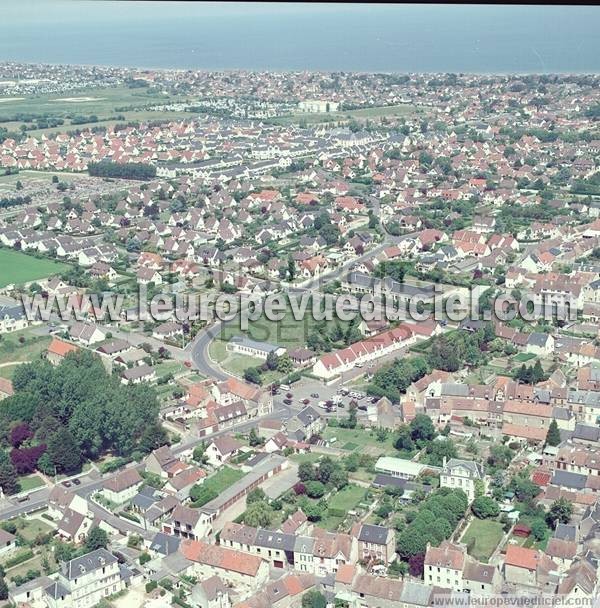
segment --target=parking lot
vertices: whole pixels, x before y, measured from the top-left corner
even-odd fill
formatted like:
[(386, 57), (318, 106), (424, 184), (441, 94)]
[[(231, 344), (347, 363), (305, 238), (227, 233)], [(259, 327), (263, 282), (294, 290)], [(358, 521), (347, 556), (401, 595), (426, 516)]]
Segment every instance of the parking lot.
[[(359, 405), (359, 415), (365, 411), (367, 404), (371, 402), (371, 398), (366, 396), (364, 392), (355, 391), (354, 388), (342, 385), (338, 382), (329, 386), (312, 379), (305, 378), (291, 386), (289, 391), (279, 389), (279, 394), (274, 396), (274, 401), (284, 403), (287, 398), (287, 394), (291, 394), (292, 403), (288, 405), (292, 410), (296, 412), (309, 405), (315, 408), (322, 415), (341, 415), (347, 412), (350, 402), (354, 399)], [(328, 412), (323, 408), (318, 406), (320, 402), (334, 401), (339, 400), (336, 407), (332, 411)], [(339, 393), (340, 389), (350, 392), (344, 395)], [(358, 393), (358, 395), (352, 395), (349, 393)]]

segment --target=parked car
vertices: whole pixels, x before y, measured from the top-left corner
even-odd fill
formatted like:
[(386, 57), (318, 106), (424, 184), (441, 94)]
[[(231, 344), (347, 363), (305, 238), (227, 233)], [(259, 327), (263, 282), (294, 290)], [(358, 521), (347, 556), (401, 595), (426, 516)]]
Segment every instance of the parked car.
[(289, 391), (286, 395), (286, 398), (291, 399), (293, 398), (293, 394), (290, 392)]
[(312, 392), (311, 397), (317, 399), (319, 398), (319, 394), (317, 393), (313, 393)]
[(81, 480), (77, 478), (72, 480), (73, 484), (77, 486), (81, 484)]
[(70, 481), (66, 481), (62, 482), (62, 484), (63, 486), (68, 488), (72, 485)]
[(292, 403), (292, 399), (287, 398), (282, 401), (287, 405), (291, 405)]

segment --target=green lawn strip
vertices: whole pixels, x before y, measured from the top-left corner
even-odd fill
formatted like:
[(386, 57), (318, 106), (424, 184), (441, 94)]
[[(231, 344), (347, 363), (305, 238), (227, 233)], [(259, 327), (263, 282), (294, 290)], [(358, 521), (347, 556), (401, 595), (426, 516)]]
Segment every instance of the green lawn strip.
[(36, 474), (27, 476), (21, 477), (20, 476), (19, 481), (21, 487), (21, 491), (23, 492), (32, 490), (36, 488), (43, 487), (45, 484), (42, 478)]

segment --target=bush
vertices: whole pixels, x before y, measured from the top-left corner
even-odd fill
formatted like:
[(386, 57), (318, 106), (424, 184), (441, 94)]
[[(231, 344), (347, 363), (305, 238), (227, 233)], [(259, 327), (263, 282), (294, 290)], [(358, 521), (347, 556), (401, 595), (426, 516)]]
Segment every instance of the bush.
[(34, 557), (34, 554), (32, 550), (28, 549), (5, 561), (4, 564), (4, 568), (8, 570), (9, 569), (18, 565)]
[(498, 517), (500, 511), (498, 503), (492, 498), (484, 496), (480, 496), (473, 501), (471, 508), (476, 517), (482, 519)]
[(152, 560), (151, 556), (147, 553), (142, 553), (139, 557), (139, 561), (140, 565), (143, 565)]
[(324, 484), (318, 481), (308, 481), (305, 485), (306, 489), (306, 493), (309, 497), (314, 498), (319, 498), (323, 496), (326, 492), (326, 488)]
[(158, 585), (156, 581), (151, 581), (147, 583), (146, 582), (145, 589), (146, 593), (150, 593), (157, 588)]

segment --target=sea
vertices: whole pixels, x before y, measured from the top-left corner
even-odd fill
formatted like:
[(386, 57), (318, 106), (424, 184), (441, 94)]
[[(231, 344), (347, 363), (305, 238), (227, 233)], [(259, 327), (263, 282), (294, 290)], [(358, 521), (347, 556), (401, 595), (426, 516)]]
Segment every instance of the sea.
[(0, 7), (0, 61), (215, 70), (340, 71), (417, 73), (598, 73), (600, 69), (600, 8), (592, 6), (410, 5), (349, 4), (121, 2), (82, 0), (4, 1)]

